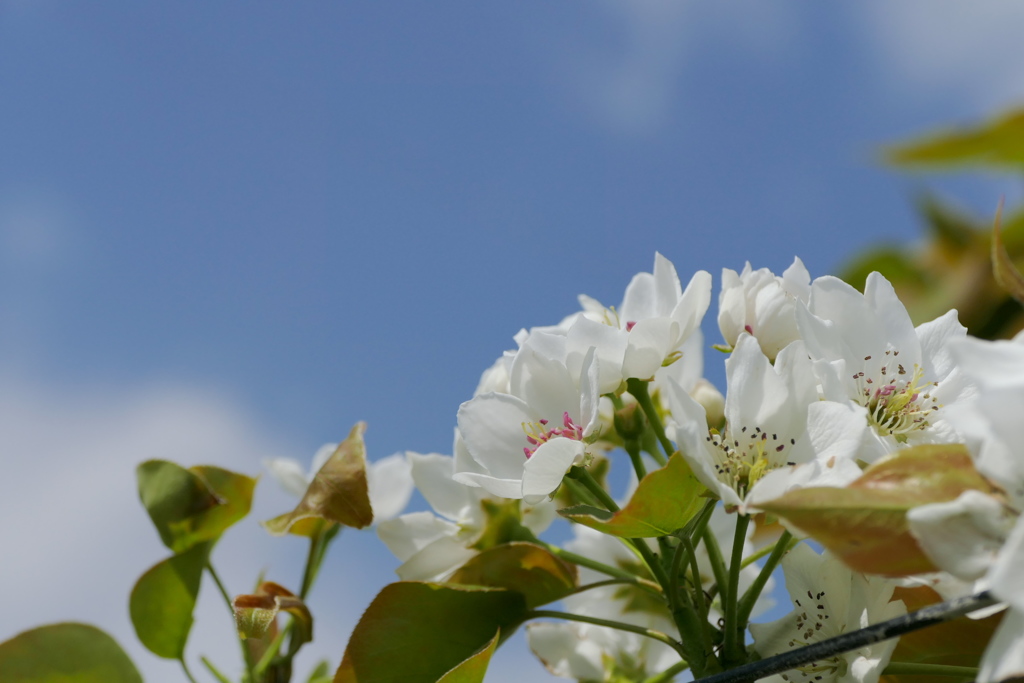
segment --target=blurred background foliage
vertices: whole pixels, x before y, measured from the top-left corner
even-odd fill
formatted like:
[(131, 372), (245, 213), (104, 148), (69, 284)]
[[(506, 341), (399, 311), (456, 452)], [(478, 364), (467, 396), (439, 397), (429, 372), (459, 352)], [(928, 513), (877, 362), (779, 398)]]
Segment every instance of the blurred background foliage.
[[(987, 339), (1009, 338), (1024, 328), (1024, 308), (995, 281), (991, 262), (992, 232), (998, 207), (993, 205), (991, 215), (973, 215), (957, 207), (955, 201), (927, 190), (920, 192), (915, 202), (925, 231), (924, 240), (914, 245), (881, 244), (870, 248), (852, 258), (840, 271), (839, 276), (861, 290), (871, 271), (878, 271), (891, 281), (916, 324), (931, 320), (954, 307), (970, 334)], [(1024, 107), (1020, 107), (979, 125), (930, 133), (910, 141), (885, 147), (881, 158), (885, 164), (907, 173), (974, 172), (1024, 175)], [(1024, 206), (1004, 207), (1001, 223), (1004, 246), (1017, 268), (1024, 269)]]

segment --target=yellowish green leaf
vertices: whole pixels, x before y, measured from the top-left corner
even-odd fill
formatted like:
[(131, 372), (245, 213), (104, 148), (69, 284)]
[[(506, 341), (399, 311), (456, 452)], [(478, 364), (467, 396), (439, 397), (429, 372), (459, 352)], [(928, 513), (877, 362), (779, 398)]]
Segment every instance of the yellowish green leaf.
[(614, 536), (633, 538), (657, 537), (670, 534), (684, 527), (701, 509), (706, 499), (701, 495), (707, 490), (696, 478), (681, 455), (675, 453), (664, 467), (649, 473), (640, 482), (629, 503), (618, 512), (612, 513), (585, 504), (559, 510), (559, 514), (573, 521)]
[(360, 422), (353, 427), (347, 439), (343, 441), (316, 475), (299, 504), (293, 511), (264, 522), (264, 527), (274, 535), (289, 533), (307, 536), (315, 531), (317, 520), (358, 528), (364, 528), (373, 522), (373, 514), (369, 498), (366, 477), (366, 457), (363, 437), (366, 427), (366, 423)]
[(909, 532), (905, 514), (909, 509), (924, 504), (950, 501), (970, 489), (996, 494), (995, 489), (977, 472), (967, 448), (959, 444), (923, 445), (900, 450), (869, 467), (858, 479), (845, 488), (815, 487), (794, 490), (777, 499), (758, 505), (764, 510), (786, 520), (812, 537), (838, 556), (855, 571), (900, 576), (937, 570)]
[(162, 561), (143, 574), (135, 585), (130, 595), (129, 608), (131, 619), (139, 640), (154, 654), (171, 659), (181, 659), (193, 621), (192, 615), (199, 590), (202, 573), (207, 561), (210, 544), (200, 544)]
[(138, 465), (137, 473), (140, 498), (166, 546), (178, 554), (197, 544), (217, 539), (227, 528), (244, 517), (250, 509), (255, 482), (252, 478), (216, 467), (202, 466), (186, 469), (172, 462), (159, 460), (150, 460)]
[(500, 629), (485, 647), (458, 665), (443, 676), (437, 683), (482, 683), (490, 660), (498, 645)]
[(0, 681), (7, 683), (142, 683), (142, 678), (129, 658), (113, 638), (96, 627), (78, 623), (58, 623), (26, 631), (0, 644)]
[(334, 679), (334, 683), (434, 683), (486, 647), (500, 628), (499, 641), (507, 637), (524, 617), (527, 610), (522, 594), (500, 589), (412, 582), (398, 582), (385, 587), (367, 609), (354, 630)]
[(996, 216), (992, 233), (992, 244), (991, 257), (994, 276), (998, 284), (1018, 302), (1024, 303), (1024, 277), (1015, 265), (1002, 240), (1002, 231), (1000, 226), (1002, 210), (1002, 204), (1000, 204)]
[(903, 166), (951, 168), (970, 166), (1003, 170), (1019, 171), (1024, 165), (1024, 110), (1017, 109), (976, 127), (968, 127), (931, 134), (904, 144), (890, 146), (885, 150), (884, 157), (889, 164)]
[(480, 553), (471, 559), (450, 578), (447, 583), (502, 588), (523, 594), (528, 608), (532, 608), (558, 600), (572, 592), (577, 586), (577, 573), (575, 565), (564, 562), (542, 547), (531, 543), (515, 542), (493, 547)]

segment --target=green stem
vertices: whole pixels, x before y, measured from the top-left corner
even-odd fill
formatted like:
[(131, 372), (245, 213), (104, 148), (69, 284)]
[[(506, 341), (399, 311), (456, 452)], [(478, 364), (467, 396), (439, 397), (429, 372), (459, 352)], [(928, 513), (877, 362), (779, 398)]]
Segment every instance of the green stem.
[[(690, 563), (690, 569), (693, 579), (695, 606), (698, 614), (701, 618), (702, 623), (707, 622), (708, 609), (700, 579), (700, 574), (695, 549), (691, 540), (687, 537), (680, 539), (680, 546), (684, 547)], [(710, 642), (706, 643), (710, 646)]]
[(318, 563), (317, 559), (322, 556), (319, 547), (322, 542), (324, 534), (324, 520), (320, 519), (315, 523), (314, 531), (311, 536), (299, 595), (300, 599), (305, 600), (314, 582)]
[(607, 491), (596, 481), (589, 471), (583, 467), (575, 466), (570, 469), (568, 476), (581, 483), (590, 493), (599, 502), (608, 510), (612, 512), (617, 512), (619, 508), (617, 504)]
[[(226, 604), (234, 621), (234, 605), (229, 593), (213, 566), (211, 561), (207, 558), (206, 568), (216, 585)], [(243, 660), (248, 676), (250, 683), (255, 683), (257, 680), (254, 675), (250, 652), (243, 639), (239, 635), (238, 640), (241, 648)]]
[[(612, 585), (633, 584), (633, 581), (617, 578), (610, 578), (612, 579), (603, 580), (580, 586), (579, 586), (566, 595), (572, 595), (582, 593), (593, 589)], [(660, 598), (660, 592), (658, 594)]]
[(709, 498), (695, 517), (692, 523), (692, 527), (688, 525), (689, 529), (687, 535), (691, 540), (698, 539), (702, 537), (718, 502), (718, 499)]
[[(741, 566), (744, 568), (775, 551), (777, 541), (776, 543), (769, 544), (744, 558)], [(788, 541), (788, 546), (786, 550), (790, 550), (799, 543), (799, 539), (790, 537)]]
[(231, 683), (231, 681), (213, 665), (211, 661), (206, 656), (201, 656), (200, 660), (211, 674), (221, 683)]
[(671, 667), (660, 673), (645, 680), (643, 683), (670, 683), (675, 675), (684, 671), (690, 667), (686, 661), (680, 661)]
[(563, 480), (563, 485), (567, 487), (572, 496), (583, 503), (598, 507), (598, 502), (583, 485), (570, 476), (566, 476)]
[(704, 648), (704, 631), (700, 623), (700, 619), (688, 595), (679, 590), (678, 579), (681, 557), (678, 553), (673, 556), (673, 572), (671, 576), (667, 576), (661, 564), (643, 539), (630, 539), (666, 593), (673, 620), (680, 635), (682, 647), (681, 657), (689, 663), (696, 678), (704, 675), (710, 647)]
[(639, 480), (642, 480), (647, 474), (645, 464), (644, 466), (641, 450), (641, 446), (639, 440), (635, 439), (626, 439), (624, 443), (624, 447), (632, 462), (635, 471)]
[(178, 660), (186, 676), (191, 683), (197, 683), (195, 679), (189, 669), (184, 657), (183, 657)]
[(291, 625), (294, 622), (289, 622), (289, 628), (285, 628), (280, 630), (261, 657), (255, 667), (255, 671), (258, 676), (262, 676), (265, 671), (276, 657), (285, 638), (292, 630)]
[(737, 518), (730, 563), (727, 589), (723, 593), (725, 627), (722, 657), (722, 664), (727, 669), (745, 662), (744, 652), (745, 648), (741, 635), (745, 629), (745, 624), (740, 624), (738, 620), (738, 606), (739, 600), (738, 589), (746, 532), (749, 522), (749, 516), (737, 514)]
[(613, 392), (603, 395), (610, 399), (613, 405), (614, 412), (623, 409), (625, 405), (620, 395)]
[(975, 679), (979, 670), (975, 667), (946, 665), (903, 662), (890, 662), (883, 671), (881, 675), (932, 675), (956, 677)]
[(680, 542), (675, 549), (670, 568), (668, 593), (670, 597), (671, 606), (675, 607), (681, 590), (680, 583), (680, 576), (682, 572), (682, 564), (687, 548)]
[(768, 559), (755, 580), (740, 599), (738, 612), (739, 622), (745, 626), (749, 619), (755, 604), (764, 588), (768, 580), (782, 558), (788, 550), (792, 537), (789, 531), (785, 531), (776, 543)]
[(654, 583), (636, 576), (628, 571), (619, 568), (604, 564), (581, 555), (576, 554), (543, 541), (537, 542), (550, 552), (564, 560), (616, 578), (635, 585), (659, 596), (663, 595), (661, 587)]
[(554, 618), (582, 622), (635, 633), (657, 640), (673, 648), (681, 657), (685, 656), (682, 644), (662, 632), (626, 623), (553, 610), (532, 610), (526, 614), (526, 619), (543, 618)]
[(655, 434), (665, 453), (664, 458), (656, 453), (651, 453), (662, 467), (666, 464), (667, 460), (676, 450), (666, 435), (660, 418), (648, 392), (648, 382), (633, 378), (627, 380), (627, 389), (634, 397), (644, 412)]
[(706, 528), (702, 536), (716, 582), (716, 584), (710, 591), (713, 596), (715, 592), (721, 592), (728, 586), (728, 577), (722, 553), (714, 534), (710, 529)]

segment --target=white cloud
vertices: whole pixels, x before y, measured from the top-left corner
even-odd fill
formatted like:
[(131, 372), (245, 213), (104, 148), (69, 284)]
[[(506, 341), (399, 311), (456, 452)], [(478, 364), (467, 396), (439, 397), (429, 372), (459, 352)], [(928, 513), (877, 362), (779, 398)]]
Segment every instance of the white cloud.
[[(4, 614), (0, 641), (30, 627), (60, 621), (83, 621), (96, 624), (116, 637), (144, 673), (147, 682), (181, 680), (177, 666), (154, 658), (137, 643), (127, 615), (127, 596), (140, 573), (170, 554), (160, 543), (138, 499), (133, 468), (147, 458), (167, 458), (183, 464), (215, 464), (255, 475), (259, 470), (261, 457), (284, 454), (281, 443), (230, 401), (211, 392), (182, 387), (154, 387), (107, 391), (70, 390), (6, 381), (0, 389), (0, 553)], [(240, 581), (251, 581), (274, 549), (268, 539), (261, 539), (250, 530), (233, 539), (226, 538), (217, 556), (228, 554), (224, 569), (244, 591)], [(203, 651), (238, 658), (229, 616), (208, 585), (197, 618), (217, 628), (203, 629)], [(274, 494), (265, 485), (258, 490), (259, 495)], [(249, 570), (248, 578), (238, 579), (242, 568)]]
[(685, 104), (674, 112), (686, 67), (699, 68), (699, 52), (712, 45), (726, 44), (730, 50), (760, 54), (776, 54), (799, 28), (799, 15), (787, 6), (757, 2), (705, 4), (675, 0), (601, 0), (586, 4), (592, 15), (581, 17), (580, 28), (574, 27), (550, 38), (562, 45), (556, 64), (571, 96), (602, 126), (613, 132), (629, 135), (645, 135), (657, 130), (675, 116), (685, 116)]
[[(309, 454), (298, 452), (228, 397), (195, 387), (159, 386), (112, 389), (69, 389), (9, 380), (0, 382), (0, 596), (3, 606), (0, 642), (34, 626), (64, 621), (93, 623), (113, 635), (135, 662), (147, 683), (178, 682), (184, 678), (176, 662), (156, 658), (137, 641), (128, 616), (128, 595), (137, 578), (151, 566), (168, 556), (138, 499), (134, 473), (137, 463), (150, 458), (170, 459), (184, 465), (213, 464), (252, 475), (259, 474), (263, 458), (285, 455), (306, 460)], [(318, 659), (328, 659), (336, 667), (352, 629), (376, 592), (394, 579), (395, 560), (371, 531), (345, 531), (337, 539), (309, 601), (315, 617), (315, 640), (304, 649), (296, 663), (296, 680), (302, 680)], [(267, 476), (257, 487), (253, 513), (224, 535), (214, 553), (215, 565), (231, 593), (247, 592), (262, 570), (267, 578), (297, 589), (307, 548), (302, 538), (272, 538), (256, 523), (289, 509), (296, 502)], [(209, 656), (229, 677), (238, 678), (241, 660), (231, 617), (213, 582), (205, 578), (186, 657), (198, 679), (210, 679), (197, 660), (200, 654)], [(504, 647), (488, 680), (520, 680), (525, 671), (532, 680), (555, 680), (530, 656), (521, 637)]]
[(888, 77), (891, 85), (902, 90), (916, 91), (920, 96), (967, 99), (982, 111), (1010, 104), (1024, 96), (1024, 74), (1020, 67), (1024, 54), (1024, 43), (1020, 36), (1020, 28), (1024, 23), (1024, 4), (1014, 0), (977, 0), (969, 3), (958, 0), (907, 0), (895, 3), (887, 0), (873, 0), (856, 4), (854, 19), (859, 22), (867, 39), (866, 44), (880, 71)]

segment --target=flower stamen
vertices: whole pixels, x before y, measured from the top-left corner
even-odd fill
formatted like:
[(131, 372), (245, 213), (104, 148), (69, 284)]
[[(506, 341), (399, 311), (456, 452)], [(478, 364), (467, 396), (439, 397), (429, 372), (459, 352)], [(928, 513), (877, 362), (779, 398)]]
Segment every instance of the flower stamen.
[(532, 423), (525, 422), (521, 423), (526, 439), (530, 446), (522, 448), (528, 460), (542, 444), (556, 437), (568, 438), (579, 441), (583, 441), (583, 428), (572, 421), (568, 412), (564, 412), (562, 426), (547, 430), (548, 420), (542, 419)]

